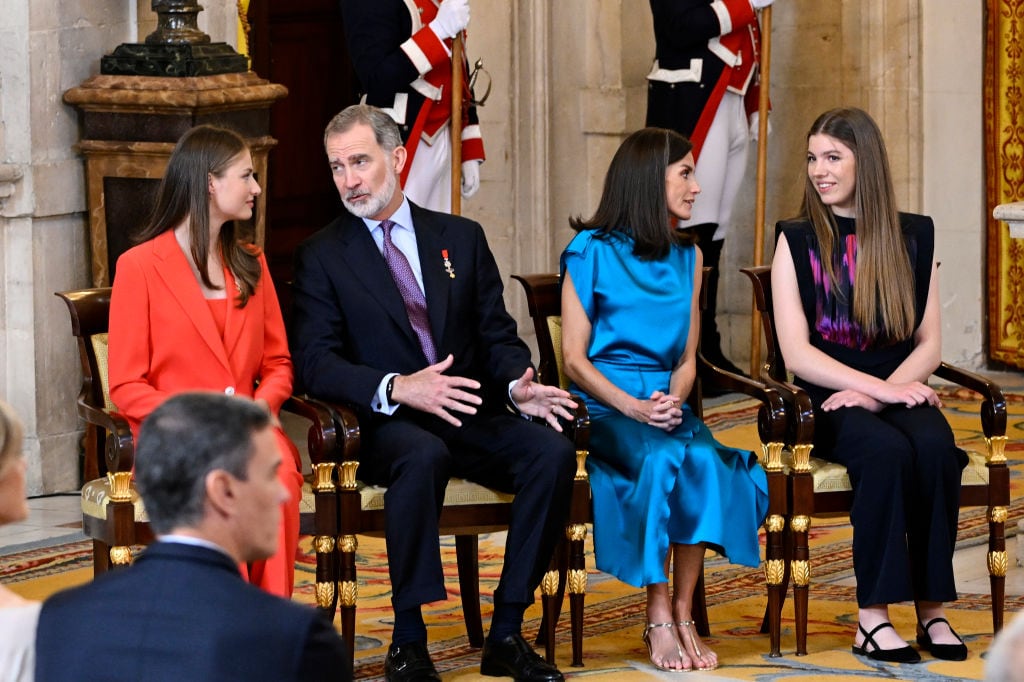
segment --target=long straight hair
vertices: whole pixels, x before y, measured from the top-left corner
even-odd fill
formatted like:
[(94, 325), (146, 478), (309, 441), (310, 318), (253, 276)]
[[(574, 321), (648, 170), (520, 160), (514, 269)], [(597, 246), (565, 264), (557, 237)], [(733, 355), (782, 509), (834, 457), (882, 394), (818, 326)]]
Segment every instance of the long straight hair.
[[(907, 294), (915, 289), (913, 272), (902, 232), (885, 144), (878, 126), (866, 112), (857, 108), (840, 108), (825, 112), (814, 121), (806, 138), (821, 134), (840, 141), (853, 152), (855, 163), (854, 206), (857, 241), (856, 271), (853, 292), (853, 318), (868, 338), (894, 341), (909, 338), (915, 330), (915, 297)], [(822, 202), (811, 177), (807, 173), (800, 216), (811, 223), (818, 241), (822, 264), (835, 290), (839, 290), (834, 259), (838, 229), (833, 211)]]
[[(237, 156), (249, 148), (239, 134), (227, 129), (209, 125), (200, 125), (189, 130), (180, 139), (173, 150), (160, 186), (156, 203), (147, 224), (136, 237), (139, 243), (149, 240), (177, 226), (187, 219), (190, 239), (190, 252), (204, 285), (211, 289), (216, 289), (209, 277), (210, 207), (209, 176), (222, 177)], [(255, 245), (242, 243), (238, 236), (238, 230), (234, 221), (229, 221), (220, 228), (219, 239), (223, 260), (238, 284), (238, 307), (244, 307), (255, 290), (261, 274), (261, 268), (258, 258), (259, 250)]]
[(570, 226), (577, 231), (594, 230), (603, 235), (619, 232), (629, 235), (634, 241), (633, 254), (643, 260), (657, 260), (667, 256), (673, 243), (693, 243), (693, 236), (688, 232), (670, 230), (671, 221), (666, 196), (666, 174), (668, 166), (683, 159), (693, 149), (689, 139), (672, 130), (649, 127), (635, 132), (626, 138), (615, 153), (607, 172), (599, 205), (591, 218), (584, 220), (580, 216), (570, 218)]

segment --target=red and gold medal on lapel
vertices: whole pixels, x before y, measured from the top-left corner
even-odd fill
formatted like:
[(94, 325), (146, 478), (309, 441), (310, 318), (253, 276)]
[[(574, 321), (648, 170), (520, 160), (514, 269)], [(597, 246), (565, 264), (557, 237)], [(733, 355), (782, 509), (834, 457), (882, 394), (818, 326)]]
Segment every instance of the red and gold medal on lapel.
[(444, 268), (448, 274), (451, 279), (455, 279), (455, 273), (451, 262), (449, 258), (448, 249), (442, 249), (442, 255)]

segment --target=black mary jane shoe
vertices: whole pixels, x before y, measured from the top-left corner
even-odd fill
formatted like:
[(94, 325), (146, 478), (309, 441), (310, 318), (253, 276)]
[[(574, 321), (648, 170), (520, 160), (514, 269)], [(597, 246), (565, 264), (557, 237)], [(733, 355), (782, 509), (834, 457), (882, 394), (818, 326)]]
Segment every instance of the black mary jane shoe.
[(520, 634), (513, 634), (500, 641), (493, 641), (489, 638), (484, 641), (480, 671), (483, 676), (511, 677), (517, 682), (563, 682), (564, 678), (561, 672), (536, 653)]
[[(858, 629), (865, 636), (861, 646), (852, 645), (852, 652), (856, 655), (865, 656), (873, 660), (891, 663), (915, 663), (920, 662), (921, 658), (918, 652), (909, 645), (895, 649), (881, 649), (873, 638), (875, 634), (886, 627), (895, 629), (890, 622), (884, 622), (877, 626), (869, 633), (858, 622)], [(872, 647), (870, 651), (866, 648), (870, 643)]]
[(390, 682), (440, 682), (440, 678), (430, 658), (426, 643), (413, 642), (406, 644), (398, 645), (392, 644), (389, 648), (384, 663), (385, 681)]
[[(942, 617), (937, 617), (923, 624), (919, 621), (917, 627), (917, 641), (918, 645), (928, 650), (931, 655), (938, 659), (954, 661), (965, 661), (968, 655), (968, 650), (962, 639), (953, 629), (947, 620)], [(933, 625), (939, 623), (945, 623), (955, 637), (959, 640), (959, 644), (939, 644), (933, 642), (928, 632)]]

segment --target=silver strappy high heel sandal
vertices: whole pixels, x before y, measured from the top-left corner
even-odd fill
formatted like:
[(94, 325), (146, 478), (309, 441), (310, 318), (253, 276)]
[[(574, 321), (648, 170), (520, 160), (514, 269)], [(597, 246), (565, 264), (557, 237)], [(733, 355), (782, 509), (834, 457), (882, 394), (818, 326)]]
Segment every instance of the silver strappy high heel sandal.
[[(717, 661), (711, 665), (704, 667), (698, 665), (698, 660), (706, 660), (703, 652), (710, 651), (702, 643), (696, 635), (695, 629), (696, 625), (695, 621), (691, 620), (683, 620), (675, 623), (680, 637), (688, 637), (693, 651), (699, 655), (693, 662), (693, 670), (702, 671), (708, 671), (716, 669), (718, 665)], [(691, 660), (695, 657), (690, 656)]]
[[(650, 639), (650, 632), (656, 628), (675, 628), (675, 624), (670, 622), (664, 623), (648, 623), (644, 628), (642, 635), (642, 640), (647, 647), (649, 659), (652, 665), (659, 670), (672, 673), (678, 673), (689, 672), (694, 668), (672, 668), (654, 662), (652, 645)], [(681, 659), (685, 656), (677, 641), (676, 647)]]

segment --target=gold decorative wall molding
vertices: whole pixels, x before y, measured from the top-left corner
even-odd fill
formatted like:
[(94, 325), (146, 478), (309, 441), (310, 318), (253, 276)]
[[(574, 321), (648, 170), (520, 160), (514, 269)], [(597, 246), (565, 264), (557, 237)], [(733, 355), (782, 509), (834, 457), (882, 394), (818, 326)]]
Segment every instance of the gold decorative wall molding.
[(988, 302), (988, 354), (991, 359), (1024, 368), (1024, 242), (1011, 239), (1006, 226), (991, 216), (995, 206), (1024, 200), (1024, 68), (1024, 0), (986, 0), (987, 13), (983, 92), (985, 131), (986, 199), (986, 298)]

